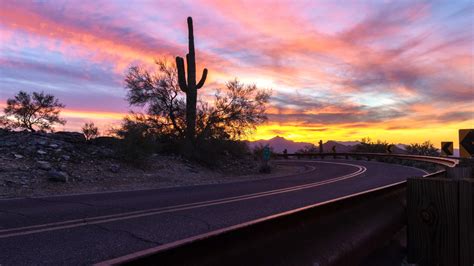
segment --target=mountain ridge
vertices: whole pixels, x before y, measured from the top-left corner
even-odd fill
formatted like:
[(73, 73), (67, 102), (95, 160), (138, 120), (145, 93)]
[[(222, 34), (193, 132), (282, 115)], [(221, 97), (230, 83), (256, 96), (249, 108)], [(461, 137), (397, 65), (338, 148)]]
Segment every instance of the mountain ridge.
[[(286, 139), (280, 136), (276, 136), (267, 140), (262, 140), (250, 141), (248, 142), (250, 149), (260, 145), (268, 145), (273, 148), (273, 151), (279, 153), (283, 152), (284, 149), (287, 149), (288, 153), (293, 153), (297, 151), (306, 147), (307, 146), (314, 145), (319, 148), (319, 143), (302, 142), (298, 142)], [(361, 142), (355, 141), (340, 141), (329, 140), (323, 143), (323, 151), (327, 152), (331, 152), (334, 145), (337, 152), (350, 152), (354, 146)]]
[[(319, 143), (302, 142), (292, 141), (278, 135), (270, 139), (264, 140), (248, 141), (249, 147), (252, 149), (257, 146), (262, 145), (264, 146), (268, 144), (272, 148), (274, 152), (281, 153), (286, 149), (288, 153), (293, 153), (308, 146), (312, 145), (316, 146), (319, 152)], [(332, 152), (332, 148), (335, 147), (336, 152), (351, 152), (355, 146), (362, 142), (358, 141), (344, 141), (328, 140), (325, 142), (323, 142), (323, 152)], [(398, 143), (393, 148), (394, 153), (404, 153), (405, 147), (404, 149), (405, 144)]]

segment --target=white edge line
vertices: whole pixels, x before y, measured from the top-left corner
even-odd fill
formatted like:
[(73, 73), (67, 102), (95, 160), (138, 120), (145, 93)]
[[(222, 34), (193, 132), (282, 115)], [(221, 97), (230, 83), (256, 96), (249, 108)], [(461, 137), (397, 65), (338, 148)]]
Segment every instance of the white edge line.
[(224, 233), (234, 230), (254, 225), (268, 220), (290, 215), (294, 214), (294, 213), (340, 201), (349, 198), (395, 186), (406, 182), (406, 180), (391, 184), (344, 196), (322, 202), (299, 208), (276, 214), (264, 217), (236, 225), (216, 230), (203, 234), (179, 240), (151, 248), (136, 252), (116, 258), (94, 264), (96, 266), (100, 266), (113, 265), (129, 261), (129, 260), (139, 258), (144, 256), (174, 248), (200, 240), (215, 236)]
[[(283, 174), (285, 175), (278, 176), (259, 178), (252, 178), (236, 180), (227, 182), (217, 183), (194, 184), (190, 184), (181, 186), (169, 186), (153, 188), (138, 189), (124, 190), (106, 191), (86, 192), (82, 192), (66, 194), (54, 195), (35, 196), (29, 197), (28, 196), (24, 197), (0, 198), (0, 201), (18, 200), (37, 199), (49, 198), (68, 197), (77, 196), (92, 195), (113, 194), (117, 193), (138, 192), (143, 192), (148, 191), (168, 189), (188, 187), (196, 187), (210, 185), (231, 184), (243, 182), (265, 180), (288, 177), (296, 175), (305, 174), (310, 173), (316, 169), (315, 167), (309, 166), (310, 169), (297, 173)], [(287, 160), (289, 161), (302, 162), (295, 160)]]
[[(108, 222), (116, 220), (132, 219), (138, 217), (155, 215), (169, 212), (217, 205), (257, 198), (307, 189), (332, 183), (357, 176), (365, 172), (367, 168), (363, 166), (353, 164), (338, 162), (321, 162), (323, 163), (345, 165), (351, 166), (359, 169), (358, 171), (348, 174), (330, 179), (289, 187), (254, 193), (219, 199), (197, 202), (165, 207), (114, 214), (94, 217), (74, 219), (72, 220), (21, 227), (0, 230), (0, 238), (6, 238), (14, 236), (26, 235), (48, 231), (52, 231), (89, 225)], [(27, 230), (22, 232), (10, 233), (21, 230)], [(54, 227), (48, 227), (52, 225), (59, 225)], [(33, 229), (36, 228), (41, 228), (42, 227), (46, 227), (41, 229)]]

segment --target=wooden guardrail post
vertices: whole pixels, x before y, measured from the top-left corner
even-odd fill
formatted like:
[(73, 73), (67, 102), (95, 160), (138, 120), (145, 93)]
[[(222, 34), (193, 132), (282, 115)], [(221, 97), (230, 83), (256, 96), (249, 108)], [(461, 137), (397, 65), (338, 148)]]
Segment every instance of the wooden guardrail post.
[(459, 218), (460, 224), (459, 232), (460, 236), (460, 265), (474, 265), (474, 179), (465, 179), (459, 181), (459, 190), (460, 194), (459, 201), (459, 210), (460, 214)]
[(468, 179), (422, 178), (409, 178), (407, 186), (408, 243), (408, 262), (420, 265), (444, 265), (449, 266), (453, 265), (470, 266), (474, 264), (473, 253), (474, 241), (473, 206), (474, 196), (473, 179)]
[(458, 167), (447, 168), (446, 171), (446, 177), (454, 179), (469, 178), (473, 177), (473, 171), (472, 167), (468, 166), (456, 166)]

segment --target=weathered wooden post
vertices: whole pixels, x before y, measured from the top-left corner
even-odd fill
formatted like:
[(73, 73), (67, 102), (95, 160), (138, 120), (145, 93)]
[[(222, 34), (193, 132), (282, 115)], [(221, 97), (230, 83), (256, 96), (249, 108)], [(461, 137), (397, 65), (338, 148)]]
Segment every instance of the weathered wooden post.
[[(474, 164), (471, 158), (474, 154), (474, 129), (460, 129), (459, 134), (460, 154), (463, 158), (456, 167), (446, 168), (446, 178), (414, 178), (408, 179), (407, 186), (408, 241), (408, 262), (420, 265), (437, 265), (470, 266), (474, 265)], [(442, 150), (445, 156), (452, 154), (452, 142), (442, 142)]]
[(418, 178), (409, 178), (407, 186), (408, 243), (408, 262), (420, 265), (450, 265), (472, 266), (474, 262), (474, 225), (473, 221), (474, 179)]
[(473, 170), (471, 166), (461, 164), (457, 167), (451, 168), (446, 168), (446, 177), (453, 179), (456, 179), (469, 178), (473, 176)]
[(474, 265), (474, 179), (464, 179), (459, 181), (460, 187), (459, 185), (460, 194), (459, 199), (460, 203), (459, 208), (460, 214), (459, 218), (460, 250), (460, 265)]

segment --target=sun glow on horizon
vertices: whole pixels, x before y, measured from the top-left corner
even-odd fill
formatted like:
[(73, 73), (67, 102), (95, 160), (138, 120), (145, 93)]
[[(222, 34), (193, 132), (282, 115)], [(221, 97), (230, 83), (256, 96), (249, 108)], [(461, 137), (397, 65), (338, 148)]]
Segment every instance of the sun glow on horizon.
[[(263, 89), (272, 89), (273, 93), (268, 110), (269, 123), (259, 126), (247, 140), (268, 139), (278, 135), (294, 141), (317, 143), (320, 139), (350, 141), (368, 137), (396, 143), (411, 143), (429, 140), (439, 147), (441, 141), (453, 141), (457, 146), (458, 128), (474, 128), (474, 34), (466, 29), (472, 27), (474, 2), (467, 0), (451, 2), (375, 1), (224, 1), (204, 0), (172, 2), (168, 1), (137, 2), (135, 6), (121, 1), (87, 0), (81, 1), (3, 1), (0, 13), (0, 108), (20, 90), (41, 91), (55, 95), (66, 107), (61, 114), (69, 123), (56, 129), (79, 131), (84, 122), (93, 121), (104, 131), (119, 124), (130, 108), (125, 100), (124, 75), (129, 67), (137, 65), (152, 69), (155, 58), (167, 57), (173, 63), (174, 56), (185, 54), (187, 42), (186, 16), (193, 16), (198, 73), (205, 67), (209, 69), (208, 81), (199, 93), (205, 100), (210, 98), (216, 88), (223, 88), (226, 81), (236, 78), (247, 84), (254, 84)], [(189, 14), (181, 15), (180, 10), (187, 10)]]

